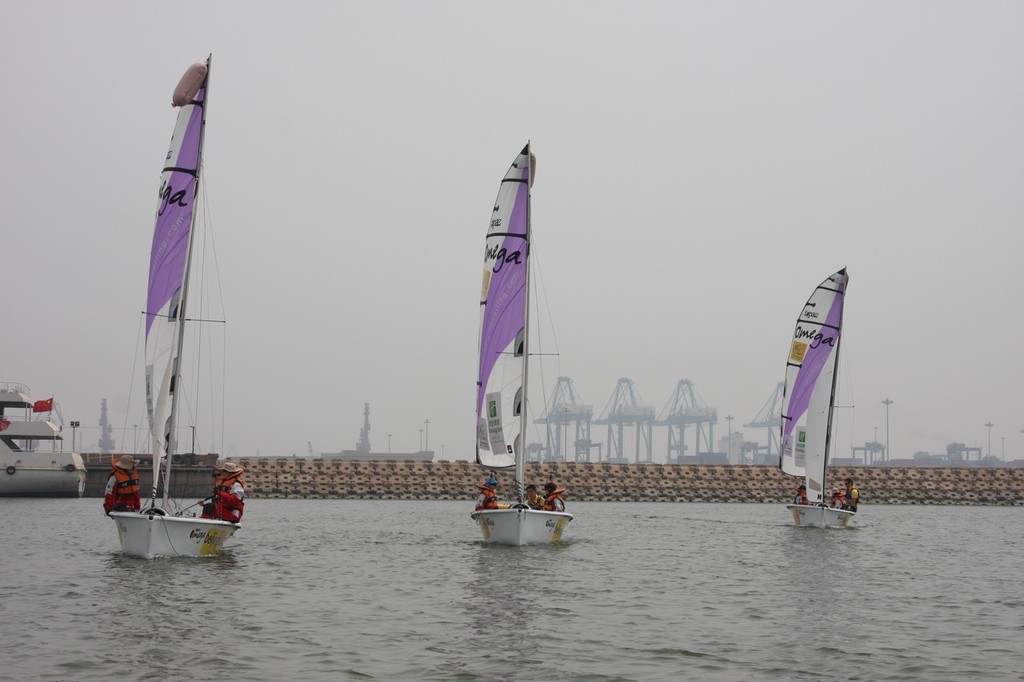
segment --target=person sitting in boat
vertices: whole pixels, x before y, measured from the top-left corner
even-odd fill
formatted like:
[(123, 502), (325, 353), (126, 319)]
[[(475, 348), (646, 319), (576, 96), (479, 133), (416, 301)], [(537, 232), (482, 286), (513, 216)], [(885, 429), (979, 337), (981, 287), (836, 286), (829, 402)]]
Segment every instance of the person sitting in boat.
[(802, 484), (797, 488), (797, 493), (793, 500), (793, 504), (802, 505), (810, 505), (807, 495), (806, 489), (806, 485)]
[(481, 492), (477, 499), (475, 511), (486, 509), (495, 509), (499, 508), (498, 499), (496, 491), (498, 484), (497, 479), (492, 475), (487, 478), (484, 483), (478, 486)]
[(208, 519), (217, 519), (237, 523), (241, 520), (244, 510), (244, 483), (241, 477), (244, 470), (230, 460), (216, 463), (213, 474), (216, 478), (213, 495), (204, 506), (201, 518)]
[(113, 511), (137, 511), (141, 509), (139, 478), (134, 457), (130, 455), (123, 455), (119, 459), (112, 461), (112, 471), (108, 478), (106, 486), (103, 507), (106, 515)]
[(526, 498), (525, 503), (532, 509), (536, 509), (538, 510), (543, 509), (545, 502), (545, 498), (539, 494), (536, 484), (531, 484), (526, 487)]
[(843, 492), (838, 490), (833, 490), (832, 495), (832, 501), (831, 506), (832, 508), (843, 509), (846, 507), (846, 500), (845, 496)]
[(565, 512), (565, 503), (562, 494), (566, 492), (564, 488), (556, 488), (555, 484), (549, 481), (545, 486), (545, 492), (546, 496), (543, 510), (550, 511)]
[(845, 503), (843, 508), (850, 511), (856, 512), (859, 504), (859, 492), (854, 485), (852, 478), (845, 478), (844, 483), (846, 488), (845, 493)]

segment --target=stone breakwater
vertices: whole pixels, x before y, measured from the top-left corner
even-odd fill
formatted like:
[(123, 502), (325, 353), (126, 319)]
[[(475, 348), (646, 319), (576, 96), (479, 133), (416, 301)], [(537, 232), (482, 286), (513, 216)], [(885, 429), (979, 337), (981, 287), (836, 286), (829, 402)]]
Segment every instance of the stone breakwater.
[[(793, 497), (798, 480), (783, 474), (774, 466), (756, 466), (580, 463), (527, 463), (526, 480), (541, 487), (549, 480), (567, 489), (566, 501), (606, 501), (786, 503)], [(451, 462), (349, 461), (289, 459), (243, 459), (239, 460), (244, 469), (248, 498), (325, 498), (409, 500), (434, 499), (473, 501), (479, 493), (477, 486), (486, 476), (486, 470), (464, 461)], [(837, 467), (829, 473), (829, 488), (843, 489), (843, 478), (853, 478), (866, 504), (1024, 505), (1024, 468)], [(507, 494), (512, 480), (511, 473), (499, 472), (500, 494)]]

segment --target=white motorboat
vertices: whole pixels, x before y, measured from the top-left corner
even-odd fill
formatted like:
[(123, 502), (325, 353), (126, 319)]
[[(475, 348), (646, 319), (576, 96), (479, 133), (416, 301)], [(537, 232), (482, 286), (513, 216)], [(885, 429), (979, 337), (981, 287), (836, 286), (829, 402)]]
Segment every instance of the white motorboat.
[(85, 488), (86, 470), (83, 460), (78, 453), (55, 446), (63, 443), (62, 427), (50, 419), (50, 410), (45, 417), (35, 418), (34, 406), (47, 403), (52, 408), (52, 398), (47, 401), (33, 401), (28, 387), (20, 383), (6, 382), (0, 384), (0, 469), (0, 496), (65, 497), (81, 497)]

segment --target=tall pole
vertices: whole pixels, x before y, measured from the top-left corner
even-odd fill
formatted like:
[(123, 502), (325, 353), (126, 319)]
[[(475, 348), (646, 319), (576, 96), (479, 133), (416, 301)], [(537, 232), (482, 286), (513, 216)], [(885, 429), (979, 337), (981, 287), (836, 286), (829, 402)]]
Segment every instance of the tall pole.
[(728, 430), (727, 453), (727, 460), (731, 465), (732, 432), (731, 424), (734, 418), (733, 416), (729, 415), (725, 417), (725, 418), (728, 423)]
[(879, 428), (877, 425), (874, 429), (874, 440), (871, 444), (871, 462), (873, 462), (875, 457), (879, 451), (875, 450), (879, 445)]
[(995, 424), (991, 422), (987, 422), (984, 426), (986, 426), (988, 430), (988, 455), (990, 458), (992, 454), (991, 449), (991, 430), (994, 425)]
[(419, 452), (423, 452), (423, 428), (419, 429), (419, 438), (420, 436), (419, 445)]
[(425, 429), (424, 450), (429, 452), (429, 429), (430, 419), (425, 419), (424, 421)]
[(887, 462), (890, 458), (889, 426), (889, 406), (895, 402), (887, 398), (881, 402), (886, 406), (886, 442), (885, 459)]
[(388, 435), (387, 433), (388, 443), (388, 452), (390, 455), (391, 451), (391, 441), (392, 435), (390, 432)]

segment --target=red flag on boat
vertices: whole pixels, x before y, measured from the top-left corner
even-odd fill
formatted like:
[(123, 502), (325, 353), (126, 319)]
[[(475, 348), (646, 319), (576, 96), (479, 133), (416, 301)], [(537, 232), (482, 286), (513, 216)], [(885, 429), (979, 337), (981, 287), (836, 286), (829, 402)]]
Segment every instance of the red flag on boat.
[(11, 424), (12, 423), (8, 420), (4, 419), (0, 419), (0, 432), (1, 432), (7, 429)]
[(52, 411), (53, 397), (49, 399), (36, 401), (33, 406), (33, 413), (44, 412), (48, 412)]

